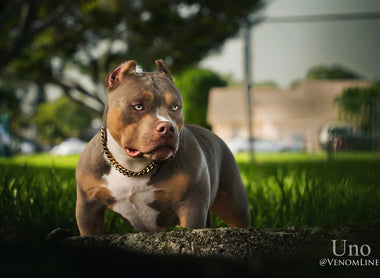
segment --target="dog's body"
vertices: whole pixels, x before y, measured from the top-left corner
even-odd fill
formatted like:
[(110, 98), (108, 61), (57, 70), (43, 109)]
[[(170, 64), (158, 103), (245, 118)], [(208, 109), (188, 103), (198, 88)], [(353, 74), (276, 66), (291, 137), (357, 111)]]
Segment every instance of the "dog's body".
[[(107, 81), (108, 100), (103, 119), (104, 134), (99, 133), (91, 140), (81, 156), (77, 168), (77, 207), (76, 211), (77, 221), (81, 234), (100, 234), (103, 230), (105, 208), (116, 212), (138, 231), (158, 231), (180, 224), (184, 227), (193, 228), (201, 228), (206, 227), (210, 210), (223, 219), (231, 227), (248, 227), (250, 222), (248, 199), (237, 165), (227, 146), (213, 133), (196, 126), (183, 126), (182, 97), (172, 81), (170, 73), (162, 61), (157, 61), (158, 73), (136, 73), (136, 65), (132, 60), (114, 69), (110, 74)], [(135, 171), (130, 177), (125, 175), (126, 171)]]

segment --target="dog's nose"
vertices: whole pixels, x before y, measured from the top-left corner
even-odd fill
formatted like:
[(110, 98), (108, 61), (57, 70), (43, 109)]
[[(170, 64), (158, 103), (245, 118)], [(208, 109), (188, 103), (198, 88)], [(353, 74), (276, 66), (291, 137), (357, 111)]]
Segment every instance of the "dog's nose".
[(175, 131), (175, 129), (172, 123), (164, 121), (165, 122), (159, 122), (155, 127), (156, 132), (161, 136), (170, 135), (174, 133)]

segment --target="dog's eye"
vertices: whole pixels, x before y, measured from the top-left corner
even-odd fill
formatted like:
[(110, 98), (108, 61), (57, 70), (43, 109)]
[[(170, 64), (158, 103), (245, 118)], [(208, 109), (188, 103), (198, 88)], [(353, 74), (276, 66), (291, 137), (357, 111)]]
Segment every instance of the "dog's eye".
[(172, 109), (174, 111), (180, 110), (179, 109), (179, 105), (174, 105)]
[(142, 104), (137, 104), (133, 106), (134, 109), (138, 111), (142, 111), (144, 107), (143, 106)]

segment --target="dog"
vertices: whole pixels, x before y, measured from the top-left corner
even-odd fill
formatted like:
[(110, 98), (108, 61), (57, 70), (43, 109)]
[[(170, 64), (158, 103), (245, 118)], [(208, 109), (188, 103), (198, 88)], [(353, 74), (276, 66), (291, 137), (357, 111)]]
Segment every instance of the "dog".
[(103, 233), (105, 209), (110, 210), (118, 214), (137, 231), (161, 231), (177, 225), (187, 228), (204, 228), (210, 226), (210, 211), (221, 218), (231, 227), (249, 227), (250, 219), (248, 198), (234, 157), (224, 142), (210, 131), (193, 125), (184, 125), (184, 114), (182, 108), (182, 96), (173, 81), (170, 71), (161, 59), (156, 61), (157, 72), (138, 72), (136, 62), (131, 60), (123, 63), (112, 70), (107, 77), (106, 86), (108, 99), (104, 112), (102, 129), (90, 141), (80, 156), (76, 169), (77, 191), (76, 216), (78, 226), (81, 235), (94, 235)]

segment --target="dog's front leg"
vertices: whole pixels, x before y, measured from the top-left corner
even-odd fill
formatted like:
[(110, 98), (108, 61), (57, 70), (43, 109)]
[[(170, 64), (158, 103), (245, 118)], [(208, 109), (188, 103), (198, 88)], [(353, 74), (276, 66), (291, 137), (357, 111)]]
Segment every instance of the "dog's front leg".
[(208, 214), (208, 210), (206, 209), (201, 208), (201, 209), (194, 204), (188, 203), (187, 203), (180, 206), (177, 211), (177, 215), (179, 219), (180, 225), (185, 228), (206, 228), (207, 218)]
[(82, 195), (84, 193), (78, 191), (77, 196), (76, 211), (76, 215), (78, 227), (81, 235), (97, 235), (103, 233), (104, 225), (104, 217), (105, 207), (101, 206), (95, 201), (89, 202), (86, 197)]

